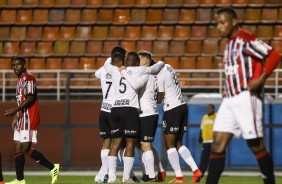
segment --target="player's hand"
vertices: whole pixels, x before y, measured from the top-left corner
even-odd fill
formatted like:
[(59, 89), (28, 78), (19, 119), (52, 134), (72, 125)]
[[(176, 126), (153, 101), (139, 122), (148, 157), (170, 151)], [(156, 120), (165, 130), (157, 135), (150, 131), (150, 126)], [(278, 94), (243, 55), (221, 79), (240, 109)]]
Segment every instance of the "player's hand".
[(15, 116), (15, 119), (14, 117), (11, 123), (11, 126), (13, 130), (16, 130), (17, 128), (17, 116)]
[(122, 66), (118, 69), (119, 71), (120, 72), (126, 69), (126, 67), (124, 66)]
[(266, 76), (264, 75), (263, 74), (260, 78), (253, 80), (251, 80), (248, 86), (248, 90), (254, 92), (258, 92), (262, 89), (264, 85), (266, 80)]
[(4, 112), (4, 116), (14, 116), (17, 112), (17, 108), (12, 108), (10, 109), (9, 109)]

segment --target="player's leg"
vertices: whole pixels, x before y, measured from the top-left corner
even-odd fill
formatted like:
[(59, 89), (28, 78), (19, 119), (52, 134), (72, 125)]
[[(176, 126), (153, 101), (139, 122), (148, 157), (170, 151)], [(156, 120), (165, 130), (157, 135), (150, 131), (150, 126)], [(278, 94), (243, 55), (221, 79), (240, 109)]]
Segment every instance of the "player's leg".
[(1, 152), (0, 155), (0, 184), (4, 184), (3, 180), (5, 179), (3, 179), (2, 168), (1, 156)]
[(155, 145), (152, 145), (152, 149), (154, 156), (154, 162), (157, 167), (158, 171), (158, 182), (163, 182), (165, 180), (166, 176), (166, 171), (164, 169), (162, 164), (157, 150), (154, 146)]
[(130, 173), (133, 167), (134, 161), (134, 151), (136, 142), (136, 138), (135, 137), (131, 137), (127, 136), (125, 139), (126, 143), (126, 148), (124, 153), (124, 157), (123, 159), (124, 163), (123, 180), (124, 181), (128, 181), (130, 178)]
[(123, 139), (123, 137), (116, 137), (118, 138), (113, 138), (112, 145), (108, 155), (108, 164), (109, 170), (108, 175), (109, 173), (109, 178), (108, 183), (115, 182), (117, 181), (116, 173), (117, 163), (117, 158), (121, 143), (122, 143)]
[(267, 184), (275, 184), (274, 167), (273, 160), (269, 153), (267, 151), (264, 143), (263, 138), (258, 138), (256, 139), (251, 139), (247, 140), (247, 143), (249, 147), (253, 153), (255, 155), (259, 165), (261, 171), (263, 176), (264, 183)]
[(211, 143), (202, 143), (201, 157), (200, 160), (199, 169), (202, 171), (203, 175), (206, 171), (208, 167), (210, 154), (211, 152)]
[(214, 132), (213, 135), (213, 142), (211, 146), (211, 152), (209, 165), (208, 172), (207, 181), (206, 179), (206, 184), (217, 184), (219, 181), (220, 176), (224, 169), (225, 163), (225, 150), (231, 139), (232, 139), (233, 135), (232, 133), (224, 132)]

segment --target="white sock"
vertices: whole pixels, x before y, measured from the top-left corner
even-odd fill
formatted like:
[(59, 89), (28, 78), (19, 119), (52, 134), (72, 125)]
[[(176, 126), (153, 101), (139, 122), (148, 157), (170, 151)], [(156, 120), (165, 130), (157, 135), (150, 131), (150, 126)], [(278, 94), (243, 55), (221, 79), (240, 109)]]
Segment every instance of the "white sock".
[(147, 151), (143, 153), (144, 157), (144, 162), (146, 170), (147, 173), (148, 171), (149, 178), (155, 178), (154, 163), (154, 156), (152, 151)]
[(108, 167), (109, 169), (108, 164), (108, 154), (110, 150), (108, 149), (102, 149), (101, 152), (101, 157), (102, 165), (97, 175), (99, 177), (104, 177), (108, 172)]
[(128, 180), (130, 177), (130, 173), (133, 167), (134, 161), (134, 157), (125, 157), (123, 158), (124, 164), (123, 178), (126, 180)]
[(108, 161), (109, 173), (109, 177), (111, 180), (115, 180), (116, 178), (116, 173), (117, 161), (117, 157), (115, 156), (108, 156)]
[[(142, 171), (144, 169), (144, 174), (148, 175), (148, 169), (147, 169), (147, 166), (145, 162), (145, 156), (144, 153), (142, 154), (142, 164), (141, 164)], [(143, 172), (143, 171), (142, 172)]]
[(183, 177), (183, 175), (180, 167), (179, 158), (176, 148), (169, 148), (171, 149), (167, 150), (168, 159), (176, 175), (176, 177)]
[(152, 149), (154, 157), (154, 162), (157, 166), (158, 172), (164, 172), (164, 170), (161, 162), (157, 151), (155, 147), (153, 146), (152, 145)]
[(184, 145), (180, 147), (178, 151), (181, 156), (184, 160), (191, 168), (193, 172), (198, 169), (198, 167), (195, 162), (189, 150), (186, 146), (184, 146)]
[(142, 149), (137, 148), (139, 161), (141, 167), (142, 173), (142, 175), (146, 174), (147, 176), (147, 172), (146, 167), (144, 161), (144, 157)]

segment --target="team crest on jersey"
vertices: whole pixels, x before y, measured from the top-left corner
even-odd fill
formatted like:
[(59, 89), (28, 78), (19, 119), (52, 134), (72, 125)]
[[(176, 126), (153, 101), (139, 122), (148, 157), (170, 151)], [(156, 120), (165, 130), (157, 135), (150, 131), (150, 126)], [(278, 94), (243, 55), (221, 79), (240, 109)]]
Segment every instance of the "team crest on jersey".
[(107, 73), (106, 75), (106, 79), (112, 79), (112, 76), (111, 75)]

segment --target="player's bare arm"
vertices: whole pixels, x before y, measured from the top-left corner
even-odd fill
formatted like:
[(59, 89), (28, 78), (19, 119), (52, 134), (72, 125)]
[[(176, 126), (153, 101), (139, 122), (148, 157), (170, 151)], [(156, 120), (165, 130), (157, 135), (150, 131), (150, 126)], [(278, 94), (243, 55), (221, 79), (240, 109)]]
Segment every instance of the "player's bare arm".
[(18, 112), (24, 109), (24, 108), (29, 106), (34, 102), (35, 98), (33, 95), (28, 95), (26, 98), (26, 99), (22, 104), (17, 107), (12, 108), (5, 111), (4, 116), (13, 116)]
[(164, 98), (165, 93), (163, 92), (158, 92), (157, 97), (157, 102), (158, 104), (162, 103), (162, 102)]

